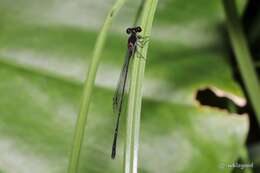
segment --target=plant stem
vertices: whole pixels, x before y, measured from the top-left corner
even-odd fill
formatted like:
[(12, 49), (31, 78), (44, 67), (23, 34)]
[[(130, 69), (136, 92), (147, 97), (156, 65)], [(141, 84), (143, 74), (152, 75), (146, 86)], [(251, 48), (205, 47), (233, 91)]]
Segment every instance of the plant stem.
[(139, 6), (136, 14), (134, 19), (134, 23), (133, 26), (135, 27), (137, 24), (139, 20), (141, 13), (143, 10), (144, 5), (145, 1), (146, 0), (141, 0), (141, 2)]
[(108, 30), (111, 25), (113, 19), (125, 2), (127, 0), (117, 0), (116, 2), (108, 14), (99, 34), (97, 40), (95, 44), (93, 55), (89, 68), (87, 75), (87, 77), (84, 83), (83, 90), (83, 94), (81, 100), (80, 108), (77, 119), (74, 135), (73, 143), (70, 156), (68, 168), (68, 173), (77, 173), (78, 168), (81, 149), (81, 147), (84, 135), (85, 127), (87, 119), (87, 116), (89, 109), (90, 102), (97, 70), (99, 65), (101, 54), (102, 51), (106, 40)]
[[(145, 63), (148, 47), (148, 42), (143, 48), (139, 49), (140, 52), (145, 59), (138, 57), (138, 53), (134, 55), (133, 66), (133, 70), (132, 70), (130, 87), (128, 103), (126, 135), (125, 149), (124, 158), (124, 173), (137, 173), (138, 165), (138, 147), (139, 143), (140, 123), (141, 110), (142, 94), (142, 86), (144, 74), (145, 67)], [(153, 20), (155, 12), (157, 5), (157, 0), (146, 0), (143, 9), (141, 26), (143, 30), (142, 35), (144, 37), (150, 36)]]
[(260, 66), (260, 61), (255, 61), (255, 67), (259, 68)]
[(260, 89), (259, 84), (252, 60), (244, 34), (241, 27), (236, 7), (234, 0), (222, 0), (226, 16), (227, 24), (227, 26), (229, 34), (235, 55), (237, 63), (238, 63), (239, 69), (242, 76), (243, 82), (245, 84), (246, 90), (255, 112), (258, 120), (259, 125), (260, 123)]

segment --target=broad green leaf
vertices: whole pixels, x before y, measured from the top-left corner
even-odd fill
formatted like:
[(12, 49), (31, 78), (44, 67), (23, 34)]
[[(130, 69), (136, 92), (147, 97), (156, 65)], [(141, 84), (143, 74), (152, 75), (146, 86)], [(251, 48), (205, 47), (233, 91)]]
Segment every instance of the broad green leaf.
[[(11, 169), (22, 170), (19, 172), (27, 172), (31, 170), (34, 172), (65, 172), (72, 131), (78, 107), (78, 100), (80, 99), (81, 87), (62, 80), (57, 80), (56, 78), (48, 77), (25, 70), (3, 64), (1, 64), (0, 73), (2, 80), (0, 87), (1, 93), (1, 163), (5, 163), (1, 168), (7, 172), (16, 172)], [(227, 115), (227, 113), (214, 110), (198, 108), (190, 105), (161, 103), (150, 100), (145, 100), (143, 105), (142, 120), (142, 126), (140, 156), (140, 172), (157, 172), (160, 170), (164, 172), (195, 172), (200, 171), (205, 172), (210, 169), (219, 172), (219, 164), (223, 164), (230, 163), (237, 158), (237, 152), (243, 145), (248, 126), (246, 117), (238, 117), (235, 115)], [(105, 169), (108, 172), (115, 172), (120, 170), (120, 166), (122, 155), (122, 151), (119, 160), (114, 161), (110, 159), (110, 153), (113, 128), (113, 121), (111, 107), (111, 101), (106, 101), (113, 96), (113, 92), (97, 88), (95, 92), (88, 123), (85, 143), (83, 150), (81, 165), (82, 172), (86, 171), (93, 172), (101, 172)], [(121, 130), (120, 140), (121, 142), (124, 134)], [(122, 150), (124, 144), (120, 143), (119, 148)]]
[[(26, 0), (22, 2), (15, 0), (0, 0), (0, 7), (0, 118), (0, 169), (5, 173), (26, 173), (30, 172), (45, 173), (62, 173), (66, 171), (71, 142), (82, 89), (82, 84), (92, 53), (94, 43), (105, 16), (114, 1), (96, 0), (63, 1), (59, 0), (52, 1)], [(246, 115), (240, 116), (218, 109), (200, 106), (194, 99), (197, 90), (206, 87), (211, 87), (229, 95), (238, 103), (244, 102), (242, 91), (232, 76), (226, 40), (223, 33), (224, 23), (224, 17), (220, 1), (214, 1), (198, 0), (193, 2), (185, 0), (165, 0), (159, 2), (154, 28), (150, 39), (151, 43), (148, 53), (141, 125), (139, 172), (144, 173), (170, 172), (185, 173), (195, 172), (208, 173), (231, 172), (227, 165), (236, 162), (243, 147), (248, 131), (248, 120)], [(112, 99), (113, 93), (123, 60), (126, 47), (126, 39), (125, 28), (131, 26), (139, 1), (130, 1), (120, 13), (111, 30), (106, 47), (103, 53), (103, 60), (99, 71), (87, 126), (80, 166), (80, 172), (122, 172), (122, 152), (124, 145), (124, 138), (125, 116), (122, 120), (120, 131), (118, 159), (114, 161), (110, 159), (111, 146), (115, 119), (112, 110)], [(240, 6), (243, 10), (243, 0)]]

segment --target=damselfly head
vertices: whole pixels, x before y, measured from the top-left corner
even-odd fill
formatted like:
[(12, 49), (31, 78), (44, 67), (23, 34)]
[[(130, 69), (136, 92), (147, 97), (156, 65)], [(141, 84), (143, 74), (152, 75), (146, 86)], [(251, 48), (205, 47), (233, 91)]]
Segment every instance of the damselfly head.
[(139, 26), (131, 28), (127, 28), (126, 33), (129, 34), (138, 33), (142, 31), (141, 27)]

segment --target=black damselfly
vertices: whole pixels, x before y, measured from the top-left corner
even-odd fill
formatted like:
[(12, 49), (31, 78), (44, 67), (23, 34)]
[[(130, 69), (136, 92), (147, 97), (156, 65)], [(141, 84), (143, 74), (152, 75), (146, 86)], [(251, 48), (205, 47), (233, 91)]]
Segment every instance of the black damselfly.
[(111, 158), (114, 159), (116, 155), (116, 149), (118, 133), (120, 116), (121, 114), (123, 104), (123, 100), (126, 88), (126, 85), (129, 67), (130, 60), (138, 50), (137, 49), (140, 44), (140, 40), (143, 38), (138, 34), (142, 31), (141, 27), (137, 26), (139, 27), (127, 28), (126, 33), (130, 35), (128, 39), (127, 50), (127, 51), (124, 64), (121, 71), (119, 80), (118, 82), (116, 91), (113, 98), (113, 110), (117, 117), (116, 122), (115, 130), (114, 133), (114, 137), (113, 141)]

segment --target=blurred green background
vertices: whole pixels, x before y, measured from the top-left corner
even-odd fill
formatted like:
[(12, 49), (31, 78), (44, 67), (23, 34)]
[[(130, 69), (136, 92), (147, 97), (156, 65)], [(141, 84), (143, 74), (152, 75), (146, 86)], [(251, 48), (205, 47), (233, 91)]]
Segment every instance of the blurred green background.
[[(245, 97), (239, 84), (233, 76), (228, 39), (225, 34), (224, 15), (221, 1), (193, 0), (160, 0), (158, 6), (155, 18), (148, 55), (145, 76), (143, 105), (142, 110), (139, 162), (139, 173), (207, 173), (232, 172), (232, 168), (228, 168), (229, 164), (236, 163), (239, 158), (246, 158), (245, 144), (249, 129), (249, 119), (247, 114), (239, 115), (216, 107), (202, 106), (194, 99), (198, 90), (208, 88), (230, 97), (233, 102), (237, 104), (245, 103)], [(76, 118), (78, 111), (83, 82), (92, 53), (96, 37), (108, 11), (112, 6), (115, 0), (22, 0), (0, 0), (0, 159), (0, 173), (62, 173), (66, 172)], [(138, 0), (132, 0), (127, 2), (113, 23), (102, 58), (87, 124), (84, 143), (82, 149), (79, 172), (102, 173), (109, 173), (122, 172), (124, 138), (125, 116), (121, 119), (119, 142), (119, 153), (116, 160), (111, 160), (110, 156), (115, 117), (112, 111), (112, 97), (124, 59), (127, 36), (124, 30), (131, 25), (140, 3)], [(245, 10), (246, 0), (238, 0), (238, 4), (241, 15)]]

